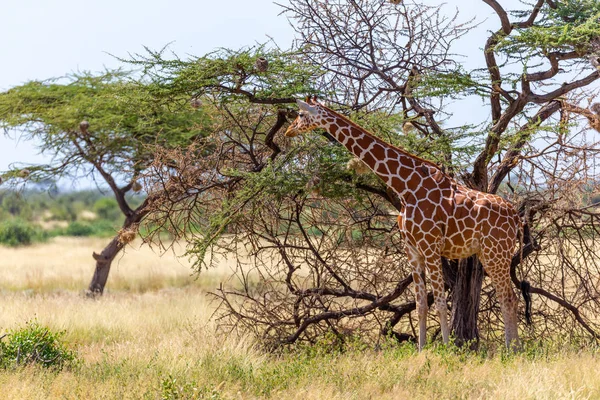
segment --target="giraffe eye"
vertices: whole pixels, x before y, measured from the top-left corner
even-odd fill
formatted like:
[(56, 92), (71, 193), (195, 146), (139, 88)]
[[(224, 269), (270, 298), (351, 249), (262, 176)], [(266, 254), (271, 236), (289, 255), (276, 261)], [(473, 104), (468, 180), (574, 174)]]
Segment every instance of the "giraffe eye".
[(306, 116), (305, 115), (305, 113), (303, 112), (299, 112), (299, 116), (302, 117)]

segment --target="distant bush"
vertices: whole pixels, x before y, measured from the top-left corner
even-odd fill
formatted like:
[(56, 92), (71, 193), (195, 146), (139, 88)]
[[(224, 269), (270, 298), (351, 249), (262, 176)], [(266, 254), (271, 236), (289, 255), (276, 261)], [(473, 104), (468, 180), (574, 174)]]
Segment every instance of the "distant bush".
[(75, 236), (79, 237), (90, 236), (94, 234), (94, 230), (91, 224), (77, 221), (72, 221), (68, 226), (65, 232), (66, 236)]
[(117, 232), (119, 228), (117, 223), (105, 220), (97, 220), (92, 222), (85, 222), (77, 221), (71, 222), (68, 226), (62, 233), (67, 236), (85, 237), (89, 236), (110, 237), (114, 236)]
[(20, 219), (10, 219), (0, 224), (0, 244), (11, 246), (27, 245), (31, 244), (36, 232), (32, 225)]
[(106, 220), (97, 220), (90, 223), (91, 228), (92, 226), (93, 234), (94, 236), (105, 237), (111, 237), (115, 235), (120, 228), (118, 223), (113, 222)]
[(51, 220), (64, 221), (74, 221), (77, 216), (75, 212), (70, 204), (52, 204), (48, 209), (51, 215)]
[(25, 326), (8, 332), (0, 341), (0, 367), (6, 368), (12, 366), (38, 364), (47, 367), (51, 367), (60, 369), (66, 364), (73, 362), (76, 357), (75, 352), (68, 349), (61, 339), (65, 332), (55, 332), (46, 327), (41, 325), (36, 322), (28, 322)]
[(54, 227), (48, 230), (41, 230), (41, 232), (42, 240), (56, 237), (61, 236), (65, 236), (66, 234), (66, 228), (62, 227)]
[(2, 191), (0, 194), (0, 204), (2, 209), (7, 212), (12, 216), (27, 219), (31, 217), (31, 208), (23, 194), (19, 192)]
[(104, 197), (99, 199), (94, 203), (93, 209), (100, 219), (113, 220), (120, 218), (122, 214), (117, 202), (116, 199), (108, 197)]

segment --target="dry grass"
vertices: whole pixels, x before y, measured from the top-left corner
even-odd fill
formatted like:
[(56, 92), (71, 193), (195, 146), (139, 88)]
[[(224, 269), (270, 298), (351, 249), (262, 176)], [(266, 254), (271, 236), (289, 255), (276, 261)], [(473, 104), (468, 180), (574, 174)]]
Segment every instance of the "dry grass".
[(437, 348), (417, 354), (409, 347), (390, 347), (381, 351), (352, 349), (344, 353), (330, 353), (327, 344), (308, 350), (296, 350), (277, 357), (262, 353), (248, 340), (218, 332), (210, 318), (215, 306), (206, 295), (206, 290), (214, 287), (225, 275), (230, 265), (223, 260), (216, 269), (203, 274), (195, 282), (187, 264), (169, 254), (159, 257), (147, 249), (130, 249), (115, 265), (106, 295), (98, 300), (88, 300), (81, 294), (92, 273), (91, 251), (101, 249), (104, 241), (96, 239), (60, 239), (51, 243), (18, 250), (0, 248), (0, 331), (18, 326), (33, 319), (54, 329), (66, 331), (64, 339), (78, 350), (80, 363), (60, 372), (32, 368), (0, 370), (0, 399), (93, 398), (214, 398), (335, 399), (474, 398), (531, 399), (600, 398), (600, 363), (597, 351), (531, 351), (523, 355), (486, 357)]
[[(95, 263), (92, 257), (92, 251), (98, 252), (108, 243), (108, 239), (96, 238), (84, 238), (58, 237), (47, 243), (36, 244), (28, 247), (14, 248), (0, 246), (0, 276), (2, 277), (0, 291), (32, 291), (38, 293), (48, 293), (58, 291), (82, 291), (87, 287), (94, 271)], [(216, 276), (221, 276), (229, 271), (227, 260), (219, 260), (216, 269), (202, 274), (202, 280), (191, 274), (190, 264), (185, 257), (176, 257), (172, 251), (159, 255), (147, 246), (141, 246), (139, 239), (127, 246), (124, 252), (114, 260), (106, 291), (129, 291), (140, 292), (192, 285), (201, 286), (207, 289), (212, 289), (217, 285)], [(175, 246), (175, 253), (180, 256), (185, 251), (179, 246)]]

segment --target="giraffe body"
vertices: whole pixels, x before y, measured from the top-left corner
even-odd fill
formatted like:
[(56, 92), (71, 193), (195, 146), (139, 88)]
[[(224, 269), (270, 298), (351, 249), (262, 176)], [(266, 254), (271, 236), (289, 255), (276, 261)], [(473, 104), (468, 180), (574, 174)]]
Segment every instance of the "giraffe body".
[(515, 347), (519, 346), (517, 326), (517, 300), (510, 277), (510, 264), (521, 224), (518, 214), (511, 204), (500, 197), (464, 187), (443, 172), (434, 164), (384, 142), (341, 115), (315, 101), (309, 103), (298, 101), (301, 113), (286, 131), (286, 136), (292, 136), (317, 128), (323, 128), (374, 171), (402, 200), (404, 209), (398, 219), (399, 226), (405, 240), (406, 253), (412, 267), (419, 324), (419, 348), (422, 349), (426, 341), (427, 294), (425, 282), (425, 271), (429, 274), (437, 310), (439, 314), (443, 340), (447, 344), (449, 335), (446, 298), (440, 258), (458, 259), (477, 254), (486, 272), (491, 278), (501, 305), (505, 326), (506, 345)]

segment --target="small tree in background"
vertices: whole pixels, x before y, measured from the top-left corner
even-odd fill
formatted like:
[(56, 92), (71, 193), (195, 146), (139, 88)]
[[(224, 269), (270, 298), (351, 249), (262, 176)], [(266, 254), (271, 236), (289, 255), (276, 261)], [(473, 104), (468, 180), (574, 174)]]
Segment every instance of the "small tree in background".
[[(137, 226), (147, 212), (147, 204), (143, 203), (137, 207), (132, 207), (125, 196), (129, 193), (142, 191), (139, 175), (154, 161), (155, 147), (169, 148), (186, 145), (204, 135), (207, 118), (203, 111), (189, 107), (175, 108), (167, 104), (156, 101), (147, 85), (131, 80), (131, 74), (121, 71), (109, 71), (98, 75), (84, 73), (42, 82), (33, 81), (0, 94), (0, 124), (7, 134), (14, 129), (22, 139), (35, 141), (42, 153), (52, 156), (50, 164), (17, 166), (2, 175), (4, 181), (42, 181), (49, 179), (69, 178), (74, 179), (85, 178), (94, 180), (111, 191), (121, 213), (125, 218), (120, 232), (137, 232)], [(117, 234), (100, 253), (93, 253), (96, 264), (95, 273), (88, 289), (90, 294), (101, 294), (104, 289), (112, 261), (126, 243), (122, 235)]]

